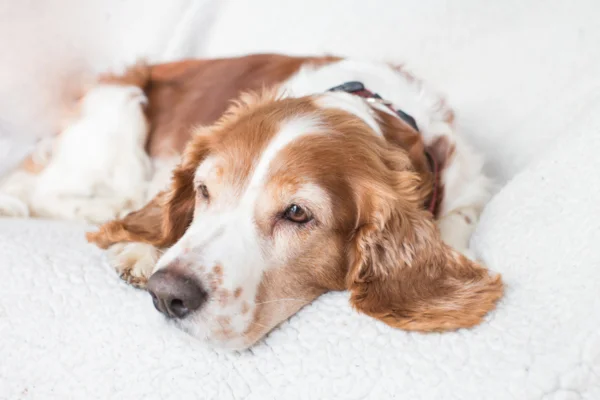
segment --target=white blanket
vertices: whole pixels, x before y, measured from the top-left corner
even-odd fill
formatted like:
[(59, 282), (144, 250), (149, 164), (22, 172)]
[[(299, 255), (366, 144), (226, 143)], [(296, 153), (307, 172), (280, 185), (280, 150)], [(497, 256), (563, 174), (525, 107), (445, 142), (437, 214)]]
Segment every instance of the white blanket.
[(63, 223), (0, 221), (1, 290), (0, 303), (0, 397), (8, 399), (121, 398), (182, 398), (193, 395), (203, 399), (383, 399), (394, 398), (419, 399), (600, 399), (600, 260), (598, 249), (600, 230), (597, 200), (600, 196), (600, 164), (596, 159), (600, 146), (600, 124), (562, 145), (507, 186), (488, 206), (474, 246), (490, 266), (502, 273), (507, 284), (506, 296), (485, 324), (473, 330), (427, 335), (397, 331), (349, 309), (345, 292), (326, 295), (282, 325), (251, 351), (234, 354), (212, 351), (167, 324), (153, 308), (149, 296), (122, 283), (104, 262), (101, 252), (84, 242), (82, 227)]
[(566, 1), (514, 0), (493, 3), (471, 0), (452, 7), (445, 1), (334, 1), (230, 0), (216, 26), (207, 50), (212, 54), (265, 50), (296, 52), (330, 51), (409, 60), (423, 76), (446, 91), (457, 110), (459, 124), (488, 156), (490, 169), (504, 186), (486, 209), (472, 246), (490, 268), (503, 274), (507, 294), (485, 323), (475, 329), (443, 334), (416, 334), (395, 330), (349, 309), (346, 292), (325, 295), (281, 326), (250, 351), (235, 353), (212, 351), (166, 323), (154, 309), (148, 295), (121, 282), (106, 263), (101, 252), (83, 241), (84, 225), (40, 221), (0, 220), (0, 399), (138, 399), (392, 399), (585, 399), (600, 400), (600, 115), (600, 25), (596, 22), (600, 6), (595, 0)]

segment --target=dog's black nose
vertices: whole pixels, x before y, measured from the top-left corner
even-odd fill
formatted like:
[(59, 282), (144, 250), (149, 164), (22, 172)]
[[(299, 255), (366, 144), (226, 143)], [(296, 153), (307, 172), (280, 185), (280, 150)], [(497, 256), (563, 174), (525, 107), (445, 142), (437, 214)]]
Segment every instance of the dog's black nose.
[(175, 318), (182, 318), (191, 312), (200, 308), (205, 302), (207, 298), (207, 293), (197, 281), (193, 278), (176, 271), (166, 270), (159, 270), (150, 277), (147, 283), (147, 289), (151, 295), (155, 308), (168, 317)]

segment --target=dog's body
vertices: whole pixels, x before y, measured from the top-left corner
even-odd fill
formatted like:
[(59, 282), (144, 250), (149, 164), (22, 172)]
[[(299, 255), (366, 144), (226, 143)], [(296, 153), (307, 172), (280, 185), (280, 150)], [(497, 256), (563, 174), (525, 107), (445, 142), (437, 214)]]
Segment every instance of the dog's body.
[[(204, 282), (191, 303), (209, 303), (181, 323), (191, 333), (234, 348), (249, 346), (285, 318), (325, 290), (351, 289), (354, 307), (394, 326), (419, 330), (451, 329), (476, 324), (502, 294), (502, 283), (461, 254), (469, 255), (469, 240), (490, 193), (490, 181), (482, 174), (482, 159), (453, 129), (453, 114), (442, 99), (400, 68), (386, 64), (347, 60), (331, 57), (290, 57), (274, 55), (259, 55), (218, 60), (192, 60), (152, 66), (135, 66), (123, 75), (106, 75), (84, 96), (78, 118), (58, 136), (48, 161), (33, 158), (0, 186), (0, 213), (105, 222), (142, 208), (120, 220), (110, 222), (89, 238), (109, 250), (112, 265), (129, 281), (142, 287), (155, 272), (153, 291), (158, 309), (172, 316), (183, 317), (166, 303), (161, 290), (173, 270)], [(262, 192), (270, 185), (273, 165), (282, 154), (314, 132), (347, 132), (349, 159), (327, 166), (338, 181), (348, 182), (344, 190), (334, 181), (326, 183), (309, 172), (277, 187), (293, 186), (298, 200), (293, 211), (311, 209), (309, 221), (318, 220), (315, 209), (332, 219), (340, 211), (354, 219), (323, 233), (312, 227), (310, 232), (337, 249), (339, 254), (312, 253), (310, 264), (327, 259), (326, 281), (294, 277), (294, 284), (279, 276), (284, 265), (303, 265), (296, 250), (278, 244), (273, 230), (279, 222), (261, 232)], [(363, 285), (377, 281), (379, 272), (394, 282), (394, 273), (376, 266), (373, 271), (339, 266), (357, 262), (359, 256), (343, 246), (367, 234), (360, 231), (372, 222), (360, 219), (381, 200), (362, 199), (361, 161), (373, 181), (395, 179), (378, 176), (380, 168), (410, 172), (397, 187), (402, 205), (374, 210), (373, 218), (384, 218), (371, 229), (391, 229), (385, 220), (400, 210), (401, 235), (381, 239), (404, 250), (381, 255), (375, 247), (365, 263), (384, 264), (384, 258), (402, 258), (406, 269), (423, 270), (436, 287), (404, 288), (404, 292), (424, 290), (417, 302), (424, 311), (398, 311), (398, 300), (381, 287), (376, 295)], [(382, 102), (345, 93), (326, 91), (347, 81), (357, 81), (415, 119), (418, 133)], [(218, 202), (205, 182), (216, 179), (236, 205)], [(247, 244), (234, 250), (209, 244), (223, 235), (233, 235), (226, 243), (239, 241), (236, 235), (242, 235)], [(315, 136), (315, 143), (325, 137), (323, 146), (309, 152), (332, 151), (328, 159), (334, 159), (340, 147), (328, 149), (336, 135), (322, 133)], [(248, 223), (248, 233), (228, 233), (225, 221), (232, 216)], [(223, 116), (231, 101), (244, 92), (259, 90), (275, 86), (270, 95), (246, 96)], [(253, 267), (243, 273), (222, 263), (239, 264), (240, 260), (223, 255), (236, 250)], [(353, 139), (368, 133), (362, 145), (382, 159), (371, 164)], [(263, 304), (282, 298), (300, 298), (304, 299), (276, 310)], [(202, 272), (188, 259), (201, 242), (203, 250)], [(305, 152), (288, 159), (286, 170), (292, 170), (298, 161), (306, 165), (310, 144)], [(443, 245), (425, 221), (430, 204)], [(236, 165), (236, 179), (227, 181), (228, 169), (219, 164), (230, 157)], [(335, 199), (342, 190), (357, 203), (344, 205)], [(375, 239), (357, 245), (357, 252), (365, 252)], [(385, 188), (373, 186), (371, 190), (385, 198)], [(424, 266), (416, 265), (423, 252), (428, 252)], [(452, 305), (438, 307), (444, 297), (451, 298)], [(381, 306), (389, 296), (394, 306)], [(185, 307), (185, 315), (201, 306)], [(338, 279), (331, 271), (343, 268)], [(293, 243), (298, 233), (285, 239)], [(298, 223), (298, 214), (287, 219)], [(193, 134), (196, 126), (208, 126)], [(199, 228), (198, 215), (205, 215)], [(299, 280), (306, 283), (292, 290)]]

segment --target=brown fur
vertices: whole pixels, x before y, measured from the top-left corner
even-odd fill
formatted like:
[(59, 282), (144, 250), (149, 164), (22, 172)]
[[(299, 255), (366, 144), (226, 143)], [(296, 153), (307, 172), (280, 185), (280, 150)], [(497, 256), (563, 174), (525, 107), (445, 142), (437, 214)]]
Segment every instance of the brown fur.
[(500, 276), (493, 277), (481, 266), (465, 257), (442, 242), (433, 223), (415, 203), (409, 204), (401, 192), (371, 210), (372, 215), (356, 233), (350, 252), (352, 260), (346, 282), (351, 294), (351, 302), (355, 308), (394, 327), (410, 330), (427, 331), (440, 331), (468, 327), (478, 324), (494, 306), (504, 291)]
[[(332, 196), (336, 222), (336, 232), (345, 232), (346, 236), (329, 236), (330, 244), (321, 246), (322, 249), (336, 248), (335, 242), (342, 243), (349, 237), (352, 244), (344, 254), (350, 254), (350, 261), (341, 255), (331, 257), (323, 249), (309, 258), (320, 259), (322, 268), (314, 267), (315, 263), (302, 260), (292, 268), (296, 271), (305, 270), (307, 277), (302, 295), (310, 297), (314, 286), (334, 290), (344, 287), (350, 290), (354, 307), (395, 327), (412, 330), (426, 331), (456, 329), (476, 325), (502, 295), (502, 283), (499, 276), (491, 277), (485, 269), (456, 252), (442, 242), (430, 216), (423, 208), (424, 200), (428, 198), (431, 190), (431, 174), (428, 166), (423, 165), (423, 143), (412, 129), (394, 126), (395, 134), (386, 133), (387, 142), (382, 143), (369, 132), (362, 122), (342, 112), (328, 110), (321, 113), (331, 128), (343, 133), (343, 143), (335, 143), (331, 134), (302, 141), (281, 153), (284, 160), (299, 158), (304, 154), (308, 170), (296, 169), (290, 171), (286, 164), (287, 173), (296, 176), (319, 176), (320, 185), (326, 187)], [(354, 195), (344, 192), (340, 176), (350, 180)], [(384, 132), (392, 126), (393, 120), (382, 125)], [(340, 264), (348, 273), (340, 278)], [(335, 148), (344, 148), (340, 153), (331, 152)], [(350, 166), (344, 159), (352, 159)]]
[[(418, 174), (420, 178), (417, 190), (422, 193), (428, 194), (423, 196), (424, 199), (423, 204), (428, 204), (431, 200), (429, 194), (432, 193), (434, 182), (434, 176), (429, 161), (426, 156), (424, 143), (420, 134), (404, 121), (386, 112), (381, 111), (377, 111), (377, 113), (384, 136), (390, 143), (398, 146), (406, 152), (414, 169)], [(443, 188), (438, 180), (438, 195), (437, 202), (441, 201), (443, 194)], [(436, 155), (434, 155), (437, 162), (440, 162)]]
[(88, 241), (94, 243), (101, 248), (105, 249), (113, 244), (121, 242), (140, 242), (152, 244), (159, 248), (164, 247), (160, 244), (168, 242), (163, 239), (162, 221), (164, 216), (163, 211), (163, 205), (165, 194), (161, 193), (140, 210), (133, 212), (121, 219), (111, 221), (100, 226), (99, 230), (94, 232), (89, 232), (85, 235)]
[[(297, 99), (288, 99), (284, 101), (285, 107), (265, 106), (257, 112), (249, 113), (249, 103), (259, 107), (258, 100), (260, 96), (247, 95), (233, 105), (211, 128), (199, 128), (186, 147), (181, 162), (173, 172), (170, 190), (159, 194), (146, 207), (123, 218), (109, 222), (101, 226), (98, 232), (87, 233), (88, 240), (103, 248), (119, 242), (142, 242), (152, 244), (159, 248), (172, 246), (182, 236), (192, 220), (196, 196), (194, 181), (194, 174), (198, 165), (211, 151), (225, 153), (232, 162), (228, 175), (238, 182), (242, 182), (249, 172), (254, 159), (259, 155), (270, 139), (276, 133), (279, 126), (277, 122), (269, 125), (267, 121), (283, 119), (295, 112), (314, 108), (310, 102), (303, 102)], [(274, 92), (267, 92), (261, 98), (272, 99)], [(246, 129), (249, 124), (255, 129)]]
[[(248, 56), (216, 59), (190, 59), (173, 62), (150, 65), (140, 61), (121, 74), (109, 73), (102, 74), (96, 79), (99, 83), (137, 86), (143, 89), (150, 103), (145, 109), (150, 128), (146, 145), (147, 152), (153, 157), (168, 157), (182, 153), (196, 126), (210, 125), (220, 118), (234, 99), (244, 92), (270, 87), (279, 83), (293, 75), (301, 66), (309, 64), (322, 65), (336, 61), (341, 58), (331, 56), (313, 57), (293, 57), (275, 54), (257, 54)], [(21, 168), (32, 174), (39, 174), (45, 167), (29, 157), (22, 163)], [(79, 111), (76, 104), (65, 116), (64, 128), (73, 120)], [(78, 97), (82, 97), (87, 90), (82, 90)]]
[[(328, 63), (339, 59), (334, 57), (294, 57), (272, 54), (256, 54), (242, 57), (198, 60), (188, 60), (154, 65), (146, 69), (139, 64), (123, 75), (123, 82), (143, 87), (149, 100), (147, 114), (151, 126), (147, 146), (150, 155), (154, 157), (166, 156), (182, 152), (190, 138), (191, 129), (195, 126), (212, 124), (219, 119), (228, 107), (231, 100), (237, 98), (242, 92), (270, 87), (290, 77), (303, 65)], [(114, 82), (117, 78), (113, 77), (105, 80)]]
[[(494, 307), (503, 290), (500, 276), (493, 277), (481, 266), (469, 260), (443, 243), (429, 213), (425, 211), (424, 205), (431, 193), (431, 174), (424, 158), (421, 138), (407, 126), (379, 115), (385, 139), (378, 138), (363, 121), (343, 111), (318, 109), (310, 97), (295, 99), (279, 99), (268, 93), (262, 96), (246, 95), (212, 126), (197, 130), (185, 149), (182, 161), (174, 172), (170, 190), (157, 196), (147, 207), (120, 220), (108, 223), (88, 238), (102, 247), (121, 241), (140, 241), (167, 248), (179, 239), (192, 221), (196, 200), (194, 174), (197, 167), (209, 154), (219, 154), (221, 172), (215, 195), (219, 196), (219, 187), (243, 188), (254, 164), (283, 121), (305, 115), (320, 119), (325, 133), (300, 138), (283, 150), (271, 164), (269, 185), (264, 189), (274, 200), (284, 187), (303, 184), (299, 177), (308, 177), (327, 192), (330, 218), (299, 232), (294, 254), (283, 268), (266, 271), (258, 289), (254, 311), (254, 322), (244, 334), (250, 340), (257, 340), (274, 326), (326, 291), (348, 289), (351, 293), (351, 303), (358, 310), (392, 326), (408, 330), (429, 331), (449, 330), (476, 325)], [(271, 218), (256, 215), (257, 225), (265, 237), (273, 236), (276, 229)], [(276, 300), (286, 298), (294, 299), (284, 304)]]

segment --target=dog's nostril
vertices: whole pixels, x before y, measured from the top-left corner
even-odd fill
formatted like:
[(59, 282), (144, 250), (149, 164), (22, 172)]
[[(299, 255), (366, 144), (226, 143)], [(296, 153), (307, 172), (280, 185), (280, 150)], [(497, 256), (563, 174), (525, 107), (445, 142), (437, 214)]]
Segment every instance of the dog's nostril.
[(206, 300), (207, 295), (203, 288), (195, 279), (176, 271), (172, 271), (166, 269), (158, 271), (150, 277), (147, 284), (147, 288), (151, 296), (156, 309), (168, 317), (177, 318), (182, 318), (191, 312), (201, 307)]
[(178, 299), (173, 299), (170, 303), (169, 307), (168, 307), (171, 312), (172, 313), (179, 318), (182, 318), (189, 313), (189, 309), (185, 306), (182, 300)]

